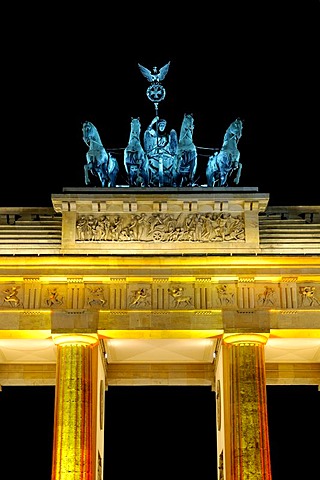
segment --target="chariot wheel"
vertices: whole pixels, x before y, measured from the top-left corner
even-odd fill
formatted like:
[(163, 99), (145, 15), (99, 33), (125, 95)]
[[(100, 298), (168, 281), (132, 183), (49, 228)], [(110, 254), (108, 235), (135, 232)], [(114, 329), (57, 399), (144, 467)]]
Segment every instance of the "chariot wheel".
[(158, 230), (152, 233), (154, 234), (152, 236), (154, 241), (162, 241), (164, 238), (164, 233)]

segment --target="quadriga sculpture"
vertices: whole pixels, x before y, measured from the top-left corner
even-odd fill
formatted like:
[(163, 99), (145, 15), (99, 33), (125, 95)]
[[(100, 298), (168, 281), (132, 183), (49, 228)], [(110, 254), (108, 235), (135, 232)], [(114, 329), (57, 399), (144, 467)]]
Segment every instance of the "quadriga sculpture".
[(192, 114), (185, 114), (181, 126), (178, 145), (176, 156), (176, 159), (174, 184), (178, 187), (189, 186), (193, 186), (195, 181), (195, 175), (197, 167), (197, 149), (193, 142), (194, 119)]
[(141, 126), (140, 118), (131, 118), (131, 126), (129, 140), (128, 144), (124, 151), (124, 164), (128, 179), (129, 186), (136, 186), (145, 187), (149, 186), (149, 160), (140, 142)]
[(241, 173), (242, 165), (239, 161), (240, 155), (238, 148), (238, 142), (242, 135), (243, 122), (238, 118), (233, 122), (232, 122), (225, 133), (222, 147), (220, 151), (209, 157), (209, 158), (206, 170), (207, 186), (210, 187), (228, 187), (231, 180), (235, 184), (239, 183)]
[(95, 126), (90, 121), (84, 121), (82, 128), (84, 141), (89, 148), (86, 154), (87, 163), (84, 167), (85, 181), (86, 186), (96, 183), (93, 181), (98, 178), (102, 187), (115, 187), (118, 173), (119, 171), (119, 166), (117, 161), (110, 153), (106, 151), (102, 143), (98, 132)]

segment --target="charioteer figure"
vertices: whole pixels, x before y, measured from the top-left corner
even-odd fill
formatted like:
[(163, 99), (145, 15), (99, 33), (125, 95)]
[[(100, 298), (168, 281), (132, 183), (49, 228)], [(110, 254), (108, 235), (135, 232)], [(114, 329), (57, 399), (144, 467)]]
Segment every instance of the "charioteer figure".
[(160, 119), (157, 115), (150, 124), (144, 134), (144, 149), (149, 159), (150, 179), (150, 186), (172, 186), (174, 183), (175, 173), (174, 169), (175, 161), (175, 157), (177, 152), (178, 142), (177, 132), (173, 129), (169, 132), (166, 129), (167, 123), (165, 119)]

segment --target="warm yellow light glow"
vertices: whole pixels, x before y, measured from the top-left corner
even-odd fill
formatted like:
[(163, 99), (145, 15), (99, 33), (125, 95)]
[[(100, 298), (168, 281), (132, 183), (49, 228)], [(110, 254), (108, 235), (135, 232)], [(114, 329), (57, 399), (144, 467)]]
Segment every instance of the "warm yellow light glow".
[(224, 330), (219, 329), (215, 330), (99, 330), (98, 332), (101, 337), (116, 339), (174, 339), (197, 338), (213, 338), (222, 335), (223, 331)]
[(51, 330), (0, 330), (0, 338), (3, 339), (51, 339)]
[(53, 334), (52, 337), (53, 340), (56, 345), (64, 345), (85, 344), (93, 344), (91, 345), (98, 343), (98, 336), (94, 334), (89, 334), (91, 335), (85, 334)]
[(320, 329), (271, 329), (270, 332), (270, 338), (320, 338)]
[[(127, 276), (128, 268), (145, 271), (148, 267), (156, 268), (161, 275), (161, 269), (169, 267), (179, 269), (175, 276), (180, 279), (184, 269), (189, 270), (196, 266), (202, 267), (206, 270), (211, 267), (215, 267), (219, 269), (218, 275), (227, 276), (232, 276), (232, 270), (241, 268), (242, 274), (247, 271), (251, 272), (255, 269), (254, 277), (258, 280), (260, 272), (266, 278), (278, 279), (288, 275), (287, 271), (294, 267), (295, 271), (298, 267), (307, 274), (298, 276), (299, 280), (318, 281), (319, 261), (318, 257), (294, 256), (247, 256), (208, 256), (200, 257), (196, 256), (180, 257), (152, 256), (148, 257), (142, 256), (127, 257), (123, 256), (97, 257), (62, 257), (58, 256), (46, 257), (11, 257), (3, 258), (0, 267), (0, 282), (17, 281), (22, 282), (27, 275), (13, 276), (9, 269), (21, 268), (25, 271), (36, 269), (37, 276), (51, 281), (55, 278), (63, 281), (66, 277), (66, 267), (72, 276), (78, 271), (81, 278), (91, 278), (91, 272), (95, 279), (99, 279), (99, 274), (104, 275), (109, 268), (108, 275), (112, 277), (112, 269), (116, 268), (118, 275), (123, 271), (123, 275)], [(48, 269), (55, 270), (53, 276), (47, 276)], [(263, 274), (256, 269), (268, 270), (268, 274)], [(282, 277), (278, 277), (280, 267), (282, 272)], [(312, 268), (316, 269), (313, 276)], [(271, 276), (274, 271), (276, 277)], [(58, 275), (58, 269), (62, 275)], [(43, 278), (40, 272), (43, 271)], [(150, 276), (154, 275), (153, 271)]]
[(226, 343), (238, 344), (241, 343), (257, 343), (266, 344), (269, 337), (269, 333), (244, 333), (246, 334), (240, 333), (231, 334), (224, 334), (223, 337), (223, 341)]
[(10, 276), (0, 276), (0, 283), (4, 283), (6, 284), (12, 282), (23, 282), (25, 278), (26, 277)]

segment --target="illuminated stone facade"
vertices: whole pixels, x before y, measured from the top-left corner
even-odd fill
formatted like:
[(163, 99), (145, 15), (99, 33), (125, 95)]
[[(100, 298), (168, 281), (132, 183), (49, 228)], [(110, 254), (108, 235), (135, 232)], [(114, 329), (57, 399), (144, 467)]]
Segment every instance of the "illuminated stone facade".
[[(53, 209), (0, 209), (0, 349), (1, 353), (0, 380), (1, 385), (56, 385), (55, 434), (53, 449), (53, 479), (67, 480), (66, 471), (73, 471), (76, 479), (100, 480), (103, 469), (103, 396), (109, 385), (209, 385), (216, 393), (219, 479), (271, 479), (265, 389), (267, 384), (320, 384), (320, 207), (268, 207), (269, 195), (258, 193), (256, 188), (161, 188), (65, 189), (62, 194), (52, 195)], [(74, 455), (66, 456), (66, 447), (71, 440)], [(84, 461), (81, 454), (85, 450), (88, 455)], [(61, 411), (70, 412), (64, 418)]]

